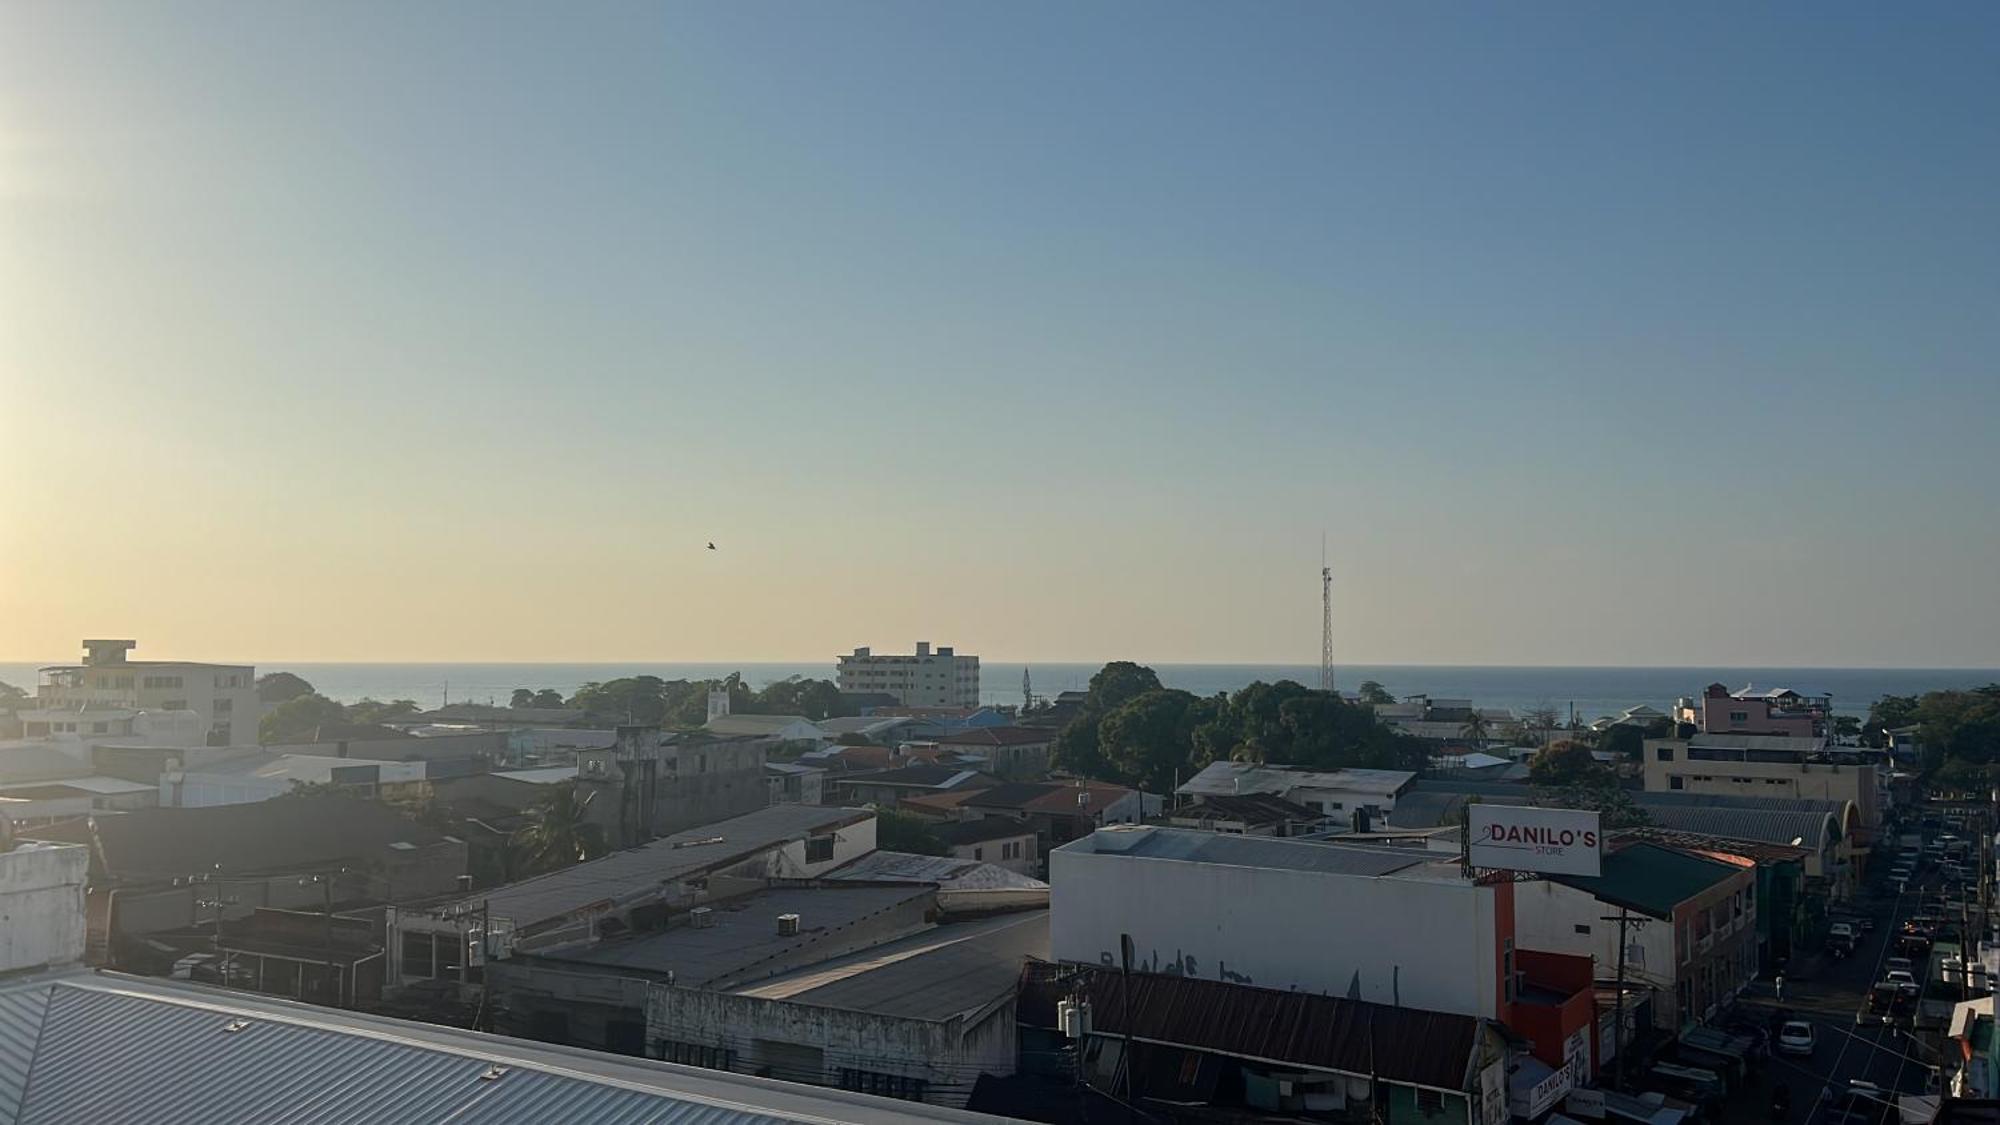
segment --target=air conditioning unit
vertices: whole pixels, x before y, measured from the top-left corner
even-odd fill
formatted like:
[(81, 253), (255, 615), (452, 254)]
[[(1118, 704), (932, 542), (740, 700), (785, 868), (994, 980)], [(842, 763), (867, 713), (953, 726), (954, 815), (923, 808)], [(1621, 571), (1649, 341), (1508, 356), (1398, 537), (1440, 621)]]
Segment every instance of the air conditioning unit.
[(694, 928), (708, 928), (713, 926), (714, 920), (712, 908), (704, 906), (692, 908), (689, 912), (689, 924)]
[(777, 931), (780, 936), (787, 937), (797, 936), (800, 930), (800, 915), (796, 913), (788, 913), (777, 916)]

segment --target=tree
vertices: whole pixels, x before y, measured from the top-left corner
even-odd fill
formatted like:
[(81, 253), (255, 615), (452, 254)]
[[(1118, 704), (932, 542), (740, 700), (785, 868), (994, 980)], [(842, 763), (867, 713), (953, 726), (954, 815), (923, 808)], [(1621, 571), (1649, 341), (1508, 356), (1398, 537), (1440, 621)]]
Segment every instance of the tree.
[(1608, 780), (1608, 773), (1605, 781), (1586, 780), (1563, 787), (1553, 800), (1562, 807), (1596, 811), (1600, 813), (1601, 828), (1608, 830), (1641, 827), (1651, 823), (1650, 815), (1630, 797), (1628, 793)]
[(1488, 734), (1489, 723), (1486, 717), (1477, 709), (1473, 709), (1469, 713), (1461, 729), (1462, 736), (1475, 744), (1483, 744)]
[(563, 695), (558, 691), (548, 688), (544, 688), (535, 692), (530, 702), (527, 706), (540, 709), (563, 709), (566, 705)]
[(813, 721), (852, 715), (856, 711), (841, 694), (835, 683), (820, 679), (808, 679), (795, 676), (771, 684), (753, 695), (750, 705), (758, 714), (796, 714)]
[(1844, 741), (1858, 739), (1862, 730), (1861, 720), (1853, 716), (1841, 715), (1834, 717), (1834, 733), (1837, 739)]
[(944, 856), (949, 854), (949, 848), (930, 822), (915, 814), (892, 808), (877, 810), (876, 825), (877, 847), (882, 850), (932, 856)]
[(260, 702), (271, 705), (282, 704), (303, 696), (316, 694), (313, 685), (295, 674), (281, 671), (268, 673), (256, 679), (256, 688)]
[(645, 725), (659, 725), (666, 714), (665, 682), (650, 674), (616, 679), (602, 683), (587, 683), (581, 686), (570, 702), (571, 706), (614, 721)]
[(313, 739), (321, 725), (347, 722), (347, 713), (340, 703), (313, 693), (293, 698), (277, 706), (263, 716), (259, 728), (259, 741), (266, 744), (289, 741)]
[(357, 724), (378, 724), (417, 714), (421, 710), (416, 701), (405, 699), (384, 702), (369, 698), (365, 698), (346, 707), (346, 721)]
[(1381, 683), (1373, 680), (1365, 680), (1359, 686), (1357, 693), (1361, 702), (1371, 705), (1384, 705), (1396, 703), (1396, 697), (1387, 691)]
[(1636, 761), (1642, 759), (1645, 733), (1641, 728), (1627, 724), (1615, 724), (1604, 731), (1600, 739), (1600, 749), (1617, 755), (1623, 759)]
[(524, 811), (530, 822), (513, 836), (513, 843), (523, 862), (523, 871), (547, 871), (597, 857), (608, 851), (602, 826), (586, 819), (587, 797), (580, 797), (573, 781), (554, 786)]
[(1594, 759), (1590, 747), (1581, 742), (1565, 740), (1555, 743), (1534, 756), (1530, 763), (1530, 781), (1537, 786), (1564, 787), (1579, 785), (1609, 785), (1615, 779), (1609, 770)]
[(11, 713), (33, 706), (34, 699), (28, 692), (5, 681), (0, 681), (0, 713)]
[(510, 709), (526, 709), (533, 706), (534, 691), (525, 687), (518, 687), (512, 691), (509, 704)]
[(1130, 662), (1118, 661), (1106, 664), (1090, 681), (1084, 703), (1078, 714), (1058, 733), (1052, 753), (1053, 762), (1058, 768), (1089, 777), (1108, 779), (1116, 777), (1117, 772), (1107, 759), (1099, 743), (1099, 728), (1105, 716), (1135, 697), (1162, 687), (1153, 669)]
[(1549, 733), (1556, 728), (1560, 720), (1559, 712), (1553, 703), (1543, 700), (1523, 711), (1522, 722), (1525, 729), (1539, 736), (1537, 741), (1546, 742)]
[(1100, 751), (1121, 780), (1157, 794), (1171, 790), (1180, 772), (1190, 769), (1193, 752), (1193, 729), (1210, 716), (1203, 706), (1215, 705), (1184, 691), (1163, 688), (1149, 691), (1128, 700), (1103, 718), (1098, 735)]

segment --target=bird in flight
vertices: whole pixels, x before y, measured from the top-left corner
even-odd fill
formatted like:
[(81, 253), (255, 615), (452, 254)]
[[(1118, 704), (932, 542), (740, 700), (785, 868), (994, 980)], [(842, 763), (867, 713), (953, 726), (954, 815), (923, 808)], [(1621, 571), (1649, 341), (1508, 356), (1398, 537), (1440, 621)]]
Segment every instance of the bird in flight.
[(707, 550), (713, 551), (717, 549), (715, 544), (711, 541), (707, 543)]

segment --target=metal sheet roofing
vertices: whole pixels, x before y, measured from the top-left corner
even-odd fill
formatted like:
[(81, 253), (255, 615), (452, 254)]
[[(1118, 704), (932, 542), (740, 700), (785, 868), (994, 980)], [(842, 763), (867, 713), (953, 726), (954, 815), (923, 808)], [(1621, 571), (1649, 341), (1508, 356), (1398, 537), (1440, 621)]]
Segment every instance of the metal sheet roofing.
[(1048, 890), (1048, 883), (993, 864), (979, 861), (877, 850), (822, 876), (826, 880), (873, 882), (931, 882), (948, 892), (995, 890), (1003, 891)]
[(1416, 776), (1413, 772), (1356, 768), (1325, 771), (1311, 771), (1278, 766), (1220, 760), (1209, 765), (1180, 787), (1177, 792), (1193, 795), (1231, 795), (1257, 792), (1283, 794), (1299, 788), (1338, 790), (1381, 796), (1395, 795), (1411, 784)]
[(642, 845), (557, 871), (488, 890), (462, 900), (470, 905), (484, 901), (494, 918), (506, 918), (523, 930), (602, 903), (608, 903), (760, 854), (793, 840), (830, 831), (874, 817), (868, 810), (778, 804), (713, 824), (679, 832)]
[[(787, 1122), (912, 1124), (919, 1121), (996, 1119), (945, 1109), (370, 1016), (173, 982), (83, 973), (21, 982), (0, 990), (0, 1123), (34, 1125), (143, 1120), (158, 1125), (270, 1122), (332, 1125), (446, 1121), (503, 1125), (580, 1121), (618, 1125), (780, 1125)], [(27, 1068), (15, 1066), (26, 1048)]]
[(1048, 911), (1040, 910), (944, 926), (739, 990), (738, 994), (901, 1018), (941, 1021), (978, 1012), (1013, 996), (1026, 959), (1046, 960), (1050, 949)]
[[(536, 954), (537, 959), (663, 975), (671, 971), (678, 983), (694, 987), (769, 972), (768, 964), (818, 944), (844, 939), (845, 931), (915, 900), (929, 900), (934, 892), (929, 886), (908, 884), (878, 885), (851, 883), (829, 887), (780, 887), (710, 904), (710, 924), (703, 926), (678, 925), (669, 929), (599, 942), (590, 946)], [(790, 936), (778, 933), (776, 919), (783, 914), (798, 914), (800, 930)]]
[(1370, 1075), (1452, 1092), (1466, 1089), (1482, 1021), (1475, 1017), (1163, 974), (1134, 973), (1124, 980), (1119, 972), (1094, 966), (1034, 965), (1024, 976), (1019, 1014), (1022, 1023), (1053, 1028), (1057, 999), (1081, 995), (1090, 1001), (1096, 1034), (1118, 1035), (1129, 1025), (1136, 1039), (1300, 1066), (1333, 1070), (1356, 1076)]
[(1361, 847), (1300, 839), (1255, 837), (1151, 826), (1116, 826), (1099, 830), (1057, 850), (1114, 854), (1226, 866), (1282, 869), (1361, 877), (1385, 876), (1424, 864), (1438, 857), (1420, 850)]
[(1552, 880), (1588, 893), (1602, 901), (1640, 911), (1656, 918), (1669, 918), (1676, 905), (1743, 872), (1744, 868), (1726, 862), (1642, 841), (1604, 855), (1600, 876), (1550, 876)]

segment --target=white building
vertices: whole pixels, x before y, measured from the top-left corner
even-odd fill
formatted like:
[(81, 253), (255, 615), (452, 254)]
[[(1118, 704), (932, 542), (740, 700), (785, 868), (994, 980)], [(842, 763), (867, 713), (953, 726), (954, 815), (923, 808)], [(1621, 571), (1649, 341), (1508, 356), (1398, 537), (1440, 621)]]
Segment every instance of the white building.
[(980, 702), (979, 663), (977, 656), (956, 654), (951, 646), (940, 647), (933, 651), (930, 642), (919, 642), (914, 655), (875, 655), (866, 647), (857, 647), (851, 654), (838, 657), (837, 680), (841, 692), (878, 692), (895, 696), (903, 706), (960, 708), (977, 708)]
[(1293, 767), (1229, 761), (1212, 762), (1175, 792), (1195, 799), (1269, 794), (1314, 810), (1338, 826), (1351, 826), (1357, 812), (1364, 813), (1371, 827), (1385, 823), (1399, 795), (1414, 782), (1416, 775), (1409, 771), (1364, 769), (1306, 770)]
[(4, 814), (0, 814), (0, 976), (26, 969), (78, 965), (84, 960), (86, 943), (85, 894), (91, 849), (76, 844), (13, 843)]
[(128, 660), (127, 655), (137, 641), (88, 639), (83, 642), (86, 654), (81, 664), (42, 667), (35, 707), (19, 712), (25, 737), (85, 740), (127, 740), (140, 736), (153, 745), (218, 746), (255, 743), (262, 708), (255, 689), (255, 667), (184, 662)]
[(158, 788), (160, 806), (190, 808), (261, 801), (284, 795), (303, 785), (337, 785), (364, 797), (420, 792), (428, 774), (426, 761), (399, 762), (318, 755), (251, 751), (246, 754), (162, 774)]
[(1050, 857), (1052, 955), (1057, 961), (1117, 966), (1123, 935), (1131, 935), (1136, 969), (1285, 990), (1290, 989), (1497, 1019), (1513, 998), (1512, 883), (1482, 885), (1464, 877), (1456, 857), (1409, 848), (1354, 846), (1145, 826), (1106, 827), (1055, 850)]

